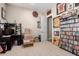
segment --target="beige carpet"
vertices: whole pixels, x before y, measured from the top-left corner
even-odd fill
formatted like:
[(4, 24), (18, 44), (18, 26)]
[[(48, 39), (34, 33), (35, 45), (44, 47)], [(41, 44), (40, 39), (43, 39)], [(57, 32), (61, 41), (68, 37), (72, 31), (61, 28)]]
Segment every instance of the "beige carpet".
[(11, 51), (9, 51), (4, 54), (0, 54), (0, 56), (74, 56), (74, 55), (66, 51), (61, 49), (58, 47), (47, 41), (45, 42), (41, 42), (35, 43), (33, 47), (30, 47), (24, 48), (21, 46), (14, 46)]

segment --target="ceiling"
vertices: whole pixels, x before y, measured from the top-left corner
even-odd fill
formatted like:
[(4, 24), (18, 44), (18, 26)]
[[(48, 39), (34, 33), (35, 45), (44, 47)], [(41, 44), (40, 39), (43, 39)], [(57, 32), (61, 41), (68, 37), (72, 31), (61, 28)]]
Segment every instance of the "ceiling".
[(13, 5), (19, 7), (32, 9), (40, 12), (45, 13), (52, 8), (53, 8), (53, 7), (55, 3), (9, 3), (9, 5)]

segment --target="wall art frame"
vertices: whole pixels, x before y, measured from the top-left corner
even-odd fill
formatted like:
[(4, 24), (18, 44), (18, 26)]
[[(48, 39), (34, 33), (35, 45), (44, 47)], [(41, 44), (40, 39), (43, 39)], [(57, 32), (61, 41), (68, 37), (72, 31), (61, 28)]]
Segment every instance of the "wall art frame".
[(4, 8), (2, 6), (1, 9), (1, 18), (5, 20), (6, 18), (5, 19), (6, 15), (6, 12)]
[(53, 19), (53, 27), (56, 28), (60, 28), (60, 18), (62, 17), (58, 16), (54, 18)]
[(69, 11), (74, 9), (74, 3), (67, 3), (66, 7), (67, 11)]
[(77, 7), (79, 6), (79, 3), (74, 3), (74, 6)]
[(56, 7), (57, 11), (57, 15), (58, 15), (66, 11), (66, 3), (57, 3)]
[(59, 36), (59, 31), (54, 31), (54, 36)]
[(37, 28), (41, 29), (41, 21), (37, 21)]

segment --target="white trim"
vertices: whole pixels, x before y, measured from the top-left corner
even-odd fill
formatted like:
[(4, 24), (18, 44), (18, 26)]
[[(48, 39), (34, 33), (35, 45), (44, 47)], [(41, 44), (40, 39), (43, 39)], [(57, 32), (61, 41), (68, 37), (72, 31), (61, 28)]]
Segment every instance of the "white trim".
[(47, 18), (53, 15), (51, 14), (53, 13), (50, 14), (46, 16)]

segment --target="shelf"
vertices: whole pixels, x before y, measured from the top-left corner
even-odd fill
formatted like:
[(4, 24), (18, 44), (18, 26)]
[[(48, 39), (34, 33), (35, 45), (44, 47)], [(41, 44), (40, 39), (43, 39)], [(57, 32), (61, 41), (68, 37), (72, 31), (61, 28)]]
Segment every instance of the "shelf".
[[(63, 49), (64, 49), (70, 52), (74, 52), (73, 47), (73, 46), (78, 45), (79, 45), (79, 18), (78, 18), (74, 16), (75, 17), (70, 17), (66, 18), (62, 19), (64, 18), (61, 19), (60, 30), (60, 36), (62, 44), (61, 42), (61, 44)], [(77, 53), (76, 52), (76, 54), (77, 54)]]
[[(62, 18), (61, 21), (62, 22), (68, 21), (68, 20), (79, 19), (79, 18), (69, 18), (71, 19), (66, 18)], [(66, 19), (66, 20), (62, 20), (62, 19)]]

